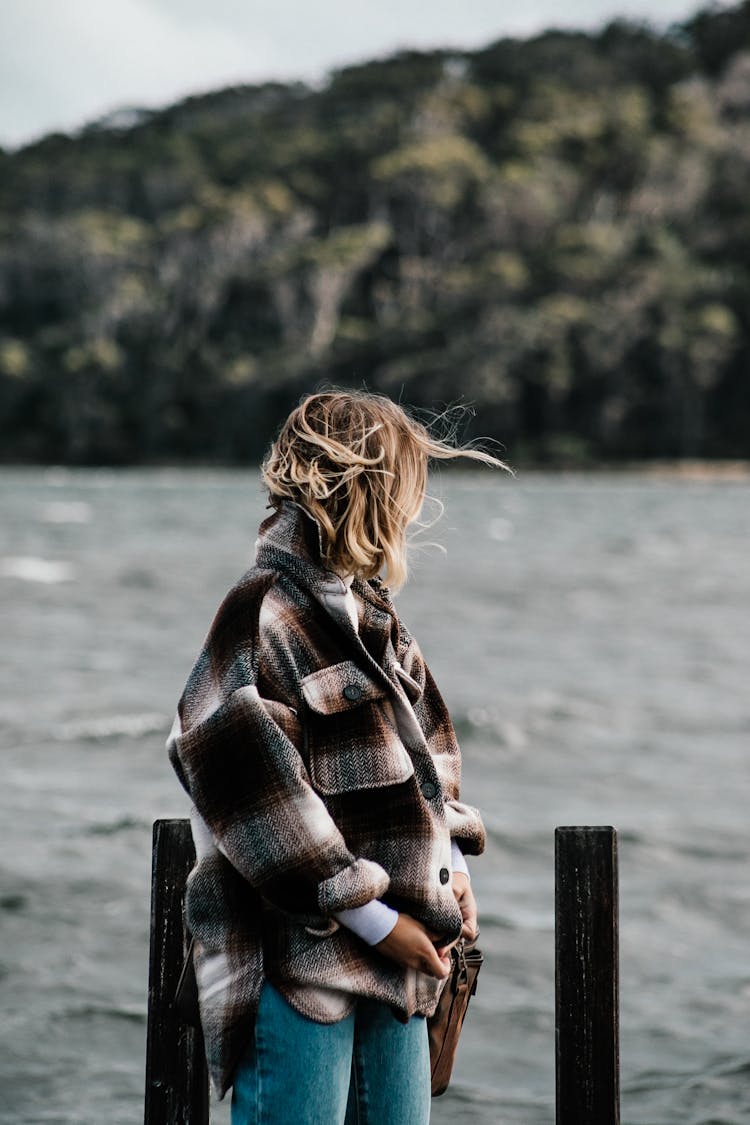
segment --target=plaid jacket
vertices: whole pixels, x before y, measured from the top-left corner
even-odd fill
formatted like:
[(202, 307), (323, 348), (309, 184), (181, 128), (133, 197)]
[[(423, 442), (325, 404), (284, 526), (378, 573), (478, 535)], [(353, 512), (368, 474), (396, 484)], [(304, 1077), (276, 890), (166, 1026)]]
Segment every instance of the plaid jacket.
[(261, 525), (254, 565), (227, 594), (219, 608), (183, 692), (167, 743), (170, 760), (194, 805), (192, 820), (197, 856), (186, 893), (187, 922), (193, 934), (202, 1023), (210, 1074), (220, 1097), (228, 1090), (235, 1065), (246, 1046), (263, 979), (269, 978), (301, 1012), (325, 1023), (344, 1017), (358, 994), (385, 1000), (401, 1020), (435, 1011), (442, 981), (391, 962), (339, 923), (332, 914), (379, 898), (451, 941), (459, 934), (462, 919), (451, 888), (451, 838), (468, 854), (479, 854), (484, 848), (484, 829), (477, 810), (459, 801), (460, 752), (447, 710), (415, 642), (396, 615), (386, 587), (377, 580), (352, 582), (360, 617), (358, 632), (344, 610), (345, 583), (321, 564), (320, 526), (296, 504), (287, 501)]

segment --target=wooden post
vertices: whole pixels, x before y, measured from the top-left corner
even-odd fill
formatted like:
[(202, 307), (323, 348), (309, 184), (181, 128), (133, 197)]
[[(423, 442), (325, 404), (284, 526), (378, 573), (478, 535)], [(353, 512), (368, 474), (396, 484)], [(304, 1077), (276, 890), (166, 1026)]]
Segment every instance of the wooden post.
[(153, 848), (145, 1112), (144, 1125), (209, 1125), (209, 1086), (201, 1032), (179, 1021), (171, 1007), (184, 958), (187, 943), (184, 929), (182, 908), (186, 879), (195, 857), (188, 820), (157, 820), (153, 827)]
[(555, 837), (556, 915), (556, 1125), (619, 1125), (618, 895), (616, 831), (610, 827), (557, 827)]

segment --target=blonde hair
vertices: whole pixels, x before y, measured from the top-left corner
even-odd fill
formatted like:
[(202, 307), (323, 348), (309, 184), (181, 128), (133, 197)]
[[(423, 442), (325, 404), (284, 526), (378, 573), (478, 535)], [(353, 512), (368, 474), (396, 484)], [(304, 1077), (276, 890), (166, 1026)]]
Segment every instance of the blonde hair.
[(424, 425), (408, 415), (404, 409), (385, 396), (362, 391), (333, 390), (306, 395), (288, 417), (260, 468), (272, 504), (278, 507), (284, 498), (298, 503), (318, 521), (323, 533), (324, 563), (335, 572), (373, 579), (385, 568), (389, 585), (395, 590), (403, 586), (407, 576), (406, 528), (418, 515), (425, 497), (429, 459), (450, 460), (463, 457), (506, 469), (504, 462), (480, 449), (456, 445), (430, 434)]

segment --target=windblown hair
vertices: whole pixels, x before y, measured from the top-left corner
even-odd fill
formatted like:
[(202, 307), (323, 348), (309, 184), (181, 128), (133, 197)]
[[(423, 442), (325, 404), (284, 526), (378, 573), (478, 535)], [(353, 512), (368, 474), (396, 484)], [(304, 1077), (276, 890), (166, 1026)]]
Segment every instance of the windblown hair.
[(366, 392), (333, 390), (307, 395), (289, 416), (263, 462), (262, 475), (272, 504), (278, 506), (284, 498), (302, 505), (319, 523), (323, 531), (324, 561), (335, 572), (371, 579), (384, 570), (391, 589), (398, 590), (407, 579), (406, 528), (418, 516), (425, 496), (429, 458), (448, 460), (464, 457), (502, 468), (508, 466), (487, 452), (431, 436), (426, 427), (385, 396)]

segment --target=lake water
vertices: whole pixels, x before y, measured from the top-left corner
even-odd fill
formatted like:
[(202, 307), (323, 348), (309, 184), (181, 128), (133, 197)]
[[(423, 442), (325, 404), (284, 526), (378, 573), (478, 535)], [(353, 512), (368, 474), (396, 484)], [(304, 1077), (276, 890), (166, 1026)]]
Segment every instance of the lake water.
[[(451, 708), (464, 751), (464, 798), (481, 806), (488, 830), (488, 851), (471, 865), (486, 958), (448, 1094), (433, 1103), (433, 1123), (548, 1125), (554, 1120), (553, 831), (558, 824), (615, 824), (620, 840), (622, 1121), (636, 1125), (733, 1125), (750, 1120), (750, 998), (747, 763), (750, 746), (750, 528), (748, 483), (674, 480), (635, 474), (504, 476), (484, 471), (440, 477), (431, 484), (447, 505), (442, 521), (419, 538), (443, 544), (419, 549), (399, 611), (415, 633)], [(253, 471), (5, 469), (0, 498), (0, 590), (2, 621), (0, 932), (0, 1123), (130, 1124), (142, 1121), (151, 827), (156, 817), (185, 815), (188, 807), (166, 758), (164, 742), (182, 686), (220, 598), (249, 562), (264, 503)], [(227, 1121), (227, 1104), (212, 1107), (212, 1121)]]

